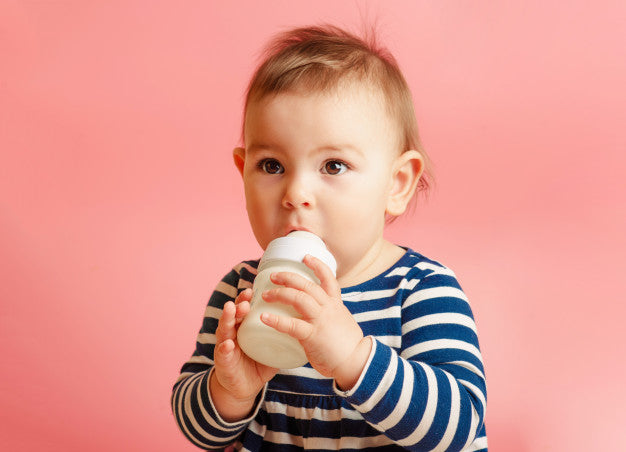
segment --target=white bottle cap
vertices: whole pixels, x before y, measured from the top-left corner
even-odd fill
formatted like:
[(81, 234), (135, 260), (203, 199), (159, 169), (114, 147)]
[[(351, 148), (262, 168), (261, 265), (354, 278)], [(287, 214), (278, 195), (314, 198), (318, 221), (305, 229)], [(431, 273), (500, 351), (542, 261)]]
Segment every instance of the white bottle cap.
[(274, 260), (288, 260), (297, 262), (301, 262), (307, 253), (319, 259), (327, 265), (335, 276), (337, 265), (334, 256), (329, 252), (324, 243), (319, 237), (312, 233), (307, 231), (293, 231), (286, 236), (277, 238), (270, 242), (265, 251), (259, 264), (259, 267), (265, 263)]

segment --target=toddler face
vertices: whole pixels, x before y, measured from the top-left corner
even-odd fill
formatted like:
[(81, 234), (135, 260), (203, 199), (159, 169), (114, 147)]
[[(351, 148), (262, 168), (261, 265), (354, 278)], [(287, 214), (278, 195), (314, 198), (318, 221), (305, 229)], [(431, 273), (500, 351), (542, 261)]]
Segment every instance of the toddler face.
[(255, 237), (263, 249), (274, 239), (295, 230), (306, 230), (321, 236), (338, 262), (337, 278), (341, 281), (341, 276), (354, 268), (367, 256), (372, 256), (382, 244), (388, 196), (391, 189), (394, 163), (399, 154), (396, 126), (388, 116), (381, 98), (364, 87), (356, 84), (331, 93), (317, 94), (303, 94), (299, 92), (289, 92), (267, 97), (248, 107), (244, 132), (246, 149), (235, 149), (235, 161), (243, 176), (247, 210)]

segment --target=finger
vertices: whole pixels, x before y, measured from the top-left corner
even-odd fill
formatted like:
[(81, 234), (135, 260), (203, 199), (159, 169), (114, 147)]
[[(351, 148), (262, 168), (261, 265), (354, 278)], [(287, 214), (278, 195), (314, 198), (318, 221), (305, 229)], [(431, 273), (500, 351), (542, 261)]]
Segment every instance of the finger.
[(250, 288), (246, 288), (236, 296), (235, 303), (236, 305), (242, 302), (247, 301), (251, 301), (253, 293), (252, 289)]
[(253, 294), (252, 289), (246, 288), (236, 297), (235, 302), (236, 309), (235, 318), (235, 323), (239, 325), (245, 316), (249, 312), (250, 306), (250, 301)]
[(275, 284), (300, 291), (306, 293), (316, 300), (321, 301), (326, 294), (322, 288), (316, 283), (298, 274), (290, 272), (277, 272), (271, 274), (270, 277), (271, 281)]
[(214, 357), (216, 365), (226, 368), (232, 366), (236, 363), (236, 347), (234, 342), (231, 338), (225, 341), (218, 344), (215, 349)]
[(236, 323), (237, 324), (241, 323), (250, 310), (250, 303), (247, 301), (243, 301), (236, 305), (236, 313), (235, 317)]
[(313, 326), (310, 324), (300, 319), (289, 317), (281, 316), (269, 313), (262, 313), (260, 317), (263, 323), (275, 329), (280, 332), (285, 333), (294, 338), (300, 341), (305, 340), (310, 336), (313, 331)]
[(315, 318), (319, 310), (320, 303), (305, 292), (300, 290), (288, 287), (280, 287), (262, 292), (262, 298), (269, 303), (278, 302), (291, 306), (301, 315), (306, 318)]
[(224, 306), (221, 317), (218, 322), (218, 326), (216, 332), (216, 338), (218, 344), (229, 339), (234, 339), (236, 336), (235, 327), (236, 321), (235, 317), (236, 311), (235, 305), (233, 301), (228, 301)]
[(341, 289), (333, 272), (325, 263), (311, 255), (306, 255), (303, 260), (303, 263), (312, 270), (316, 276), (320, 281), (320, 287), (323, 289), (325, 293), (334, 298), (341, 298)]

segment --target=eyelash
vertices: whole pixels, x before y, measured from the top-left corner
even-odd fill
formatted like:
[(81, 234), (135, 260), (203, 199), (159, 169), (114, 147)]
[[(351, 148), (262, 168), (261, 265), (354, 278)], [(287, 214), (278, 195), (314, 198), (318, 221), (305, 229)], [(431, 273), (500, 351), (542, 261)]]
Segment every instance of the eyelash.
[[(331, 159), (324, 162), (322, 166), (321, 170), (323, 174), (327, 174), (332, 176), (336, 175), (340, 175), (351, 169), (350, 165), (343, 161), (338, 159)], [(259, 161), (256, 166), (262, 171), (268, 174), (280, 174), (284, 172), (284, 168), (280, 162), (276, 159), (272, 158), (266, 158)], [(327, 168), (329, 164), (338, 164), (342, 166), (342, 168), (339, 172), (335, 173), (329, 172)], [(271, 172), (267, 170), (267, 163), (273, 163), (278, 165), (279, 169), (275, 172)]]

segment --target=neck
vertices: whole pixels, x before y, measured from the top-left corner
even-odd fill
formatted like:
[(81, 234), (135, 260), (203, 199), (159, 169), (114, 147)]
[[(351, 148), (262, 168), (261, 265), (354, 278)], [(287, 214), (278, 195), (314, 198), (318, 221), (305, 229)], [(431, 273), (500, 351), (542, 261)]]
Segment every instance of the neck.
[(383, 239), (379, 240), (360, 261), (345, 273), (341, 275), (337, 278), (340, 287), (344, 288), (360, 284), (377, 276), (388, 269), (400, 259), (405, 252), (403, 249)]

